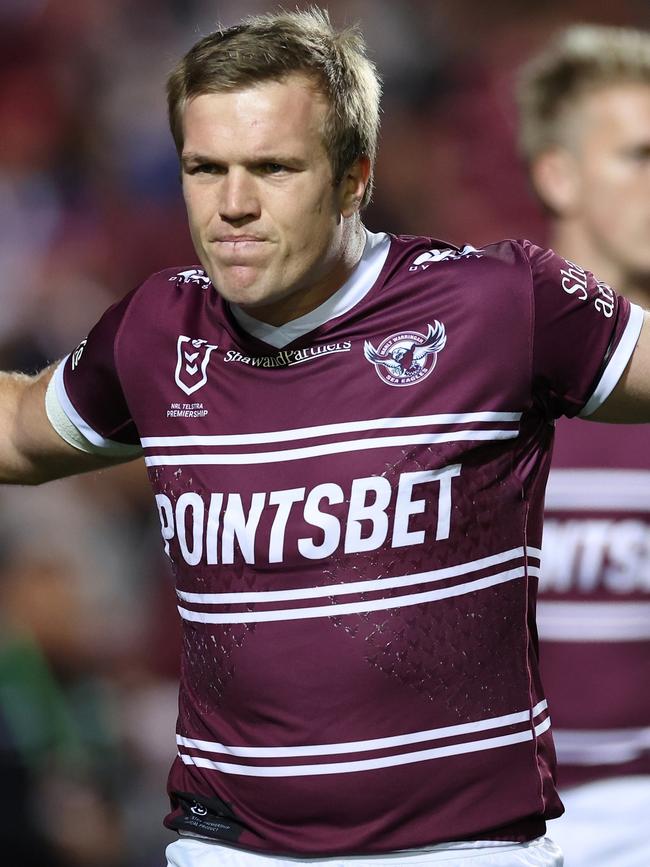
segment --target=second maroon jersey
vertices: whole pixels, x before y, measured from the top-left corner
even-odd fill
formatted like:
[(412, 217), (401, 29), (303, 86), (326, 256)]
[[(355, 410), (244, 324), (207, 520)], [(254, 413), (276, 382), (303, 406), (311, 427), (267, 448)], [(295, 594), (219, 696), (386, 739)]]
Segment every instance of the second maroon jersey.
[(543, 679), (552, 712), (561, 787), (598, 779), (631, 774), (650, 774), (650, 542), (650, 464), (647, 427), (639, 425), (620, 426), (562, 421), (558, 426), (553, 464), (547, 491), (541, 591), (538, 614)]
[(176, 760), (170, 774), (170, 827), (265, 852), (314, 855), (392, 851), (459, 839), (529, 839), (544, 833), (544, 819), (562, 811), (554, 786), (550, 718), (539, 676), (534, 614), (542, 535), (543, 496), (556, 415), (595, 410), (621, 375), (638, 335), (641, 313), (579, 268), (524, 241), (460, 249), (425, 238), (387, 238), (323, 309), (280, 329), (245, 330), (202, 271), (192, 267), (158, 273), (109, 311), (57, 374), (57, 395), (65, 414), (96, 448), (141, 443), (159, 512), (165, 549), (173, 562), (184, 635)]

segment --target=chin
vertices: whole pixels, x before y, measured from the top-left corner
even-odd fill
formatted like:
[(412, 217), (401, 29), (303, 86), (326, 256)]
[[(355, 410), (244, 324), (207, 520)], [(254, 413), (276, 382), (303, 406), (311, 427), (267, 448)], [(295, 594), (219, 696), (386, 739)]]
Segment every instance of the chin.
[(211, 276), (212, 283), (226, 299), (238, 304), (252, 303), (256, 300), (262, 300), (264, 290), (259, 284), (259, 272), (248, 267), (232, 267), (224, 270), (213, 269)]
[(269, 296), (258, 286), (234, 286), (230, 285), (225, 287), (223, 290), (219, 289), (220, 294), (228, 301), (247, 309), (252, 309), (269, 303)]

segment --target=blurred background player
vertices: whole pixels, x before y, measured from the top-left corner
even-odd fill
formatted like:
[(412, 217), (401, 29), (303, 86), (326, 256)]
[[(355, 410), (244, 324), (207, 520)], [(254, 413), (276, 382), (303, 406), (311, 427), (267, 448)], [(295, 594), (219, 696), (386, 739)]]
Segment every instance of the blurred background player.
[[(565, 852), (566, 866), (636, 867), (650, 864), (650, 839), (646, 819), (650, 805), (650, 463), (646, 433), (636, 425), (614, 430), (604, 425), (559, 424), (547, 497), (541, 594), (538, 613), (543, 678), (552, 714), (565, 815), (551, 824), (550, 833)], [(650, 307), (650, 33), (624, 28), (585, 25), (565, 28), (523, 69), (519, 80), (520, 142), (534, 187), (551, 218), (550, 245), (560, 254), (591, 271), (642, 306)], [(579, 284), (568, 275), (565, 292), (580, 292)]]

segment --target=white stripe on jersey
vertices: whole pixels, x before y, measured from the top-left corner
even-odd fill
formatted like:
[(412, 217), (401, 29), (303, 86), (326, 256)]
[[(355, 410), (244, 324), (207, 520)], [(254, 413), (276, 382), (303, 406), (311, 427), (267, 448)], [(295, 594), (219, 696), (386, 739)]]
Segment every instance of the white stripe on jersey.
[(236, 454), (188, 454), (156, 455), (145, 458), (145, 462), (148, 466), (213, 465), (249, 465), (300, 460), (332, 454), (336, 454), (389, 447), (463, 441), (501, 440), (517, 438), (518, 430), (469, 430), (430, 434), (372, 438), (325, 444), (323, 445), (276, 451)]
[(370, 759), (298, 765), (259, 765), (255, 766), (216, 761), (200, 756), (178, 753), (183, 763), (230, 774), (257, 777), (289, 777), (312, 776), (357, 772), (406, 765), (446, 757), (494, 749), (534, 740), (538, 736), (551, 728), (550, 716), (531, 728), (530, 724), (531, 716), (537, 716), (546, 709), (546, 703), (542, 702), (531, 712), (524, 712), (526, 727), (519, 731), (505, 735), (473, 740), (449, 745)]
[[(194, 593), (177, 590), (177, 595), (182, 601), (198, 604), (239, 604), (255, 602), (267, 602), (328, 597), (358, 593), (365, 593), (444, 580), (473, 572), (519, 558), (524, 556), (524, 546), (454, 566), (423, 572), (394, 577), (353, 582), (347, 582), (334, 585), (322, 585), (285, 590), (218, 593)], [(529, 558), (540, 559), (542, 549), (530, 547), (526, 549)]]
[(589, 601), (561, 602), (543, 600), (539, 602), (537, 608), (537, 624), (540, 639), (547, 641), (566, 642), (637, 641), (650, 639), (650, 602), (593, 602)]
[(631, 304), (630, 315), (624, 331), (616, 349), (609, 360), (596, 387), (591, 396), (579, 414), (580, 417), (587, 417), (594, 413), (607, 399), (619, 381), (633, 353), (639, 338), (644, 319), (644, 310), (636, 304)]
[(233, 756), (256, 758), (281, 758), (305, 756), (335, 755), (385, 749), (439, 739), (443, 739), (528, 722), (547, 709), (547, 700), (542, 700), (531, 710), (525, 710), (497, 717), (488, 718), (472, 722), (388, 737), (357, 741), (304, 746), (282, 747), (260, 747), (230, 746), (215, 742), (188, 738), (177, 734), (176, 739), (178, 745), (206, 752), (223, 753)]
[(554, 730), (554, 739), (559, 762), (576, 765), (619, 764), (635, 760), (650, 750), (650, 727), (607, 730)]
[(563, 510), (645, 512), (650, 511), (650, 470), (632, 469), (604, 469), (585, 468), (581, 469), (552, 469), (550, 474), (546, 492), (545, 507), (547, 512)]
[(86, 453), (97, 454), (107, 457), (136, 457), (142, 454), (142, 446), (135, 444), (126, 444), (103, 437), (87, 424), (77, 412), (66, 392), (63, 376), (65, 366), (68, 356), (66, 356), (57, 367), (51, 379), (46, 392), (46, 412), (51, 425), (64, 440), (74, 447)]
[(471, 593), (529, 576), (539, 578), (540, 568), (528, 565), (501, 572), (465, 583), (445, 588), (383, 599), (369, 600), (348, 603), (274, 610), (218, 613), (206, 613), (177, 606), (180, 616), (186, 621), (206, 623), (249, 623), (285, 621), (339, 616), (364, 612), (387, 610), (438, 601)]
[(362, 420), (285, 430), (256, 433), (243, 433), (231, 435), (162, 436), (158, 437), (145, 437), (140, 440), (145, 449), (189, 446), (232, 446), (284, 442), (291, 443), (297, 440), (358, 432), (388, 429), (443, 425), (458, 425), (479, 422), (518, 422), (521, 418), (521, 412), (480, 412), (436, 414), (421, 416), (396, 417)]
[[(524, 577), (526, 573), (525, 566), (516, 569), (448, 588), (393, 598), (317, 607), (237, 613), (206, 613), (191, 611), (178, 605), (178, 610), (183, 620), (206, 623), (245, 623), (272, 622), (338, 616), (365, 612), (386, 610), (437, 601), (471, 593)], [(528, 567), (528, 574), (539, 578), (539, 569), (535, 567)]]

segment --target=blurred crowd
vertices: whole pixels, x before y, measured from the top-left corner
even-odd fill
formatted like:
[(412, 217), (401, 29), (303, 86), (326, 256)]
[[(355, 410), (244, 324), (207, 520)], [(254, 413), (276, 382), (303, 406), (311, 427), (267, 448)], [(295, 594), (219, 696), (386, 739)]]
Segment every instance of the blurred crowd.
[[(138, 462), (31, 490), (0, 488), (0, 775), (0, 847), (13, 846), (19, 867), (161, 867), (163, 845), (172, 836), (162, 828), (166, 773), (175, 749), (176, 684), (180, 638), (170, 571), (165, 561), (143, 466)], [(185, 224), (175, 152), (166, 126), (164, 79), (174, 62), (200, 35), (247, 14), (275, 8), (274, 3), (249, 0), (1, 0), (0, 15), (0, 361), (3, 369), (33, 371), (74, 349), (104, 309), (156, 269), (195, 262)], [(546, 238), (543, 216), (533, 199), (514, 145), (512, 73), (557, 27), (575, 20), (650, 27), (648, 0), (622, 0), (602, 14), (585, 0), (533, 2), (462, 0), (332, 0), (327, 5), (336, 24), (360, 21), (385, 82), (384, 113), (375, 199), (366, 215), (368, 227), (479, 244), (502, 237)]]

